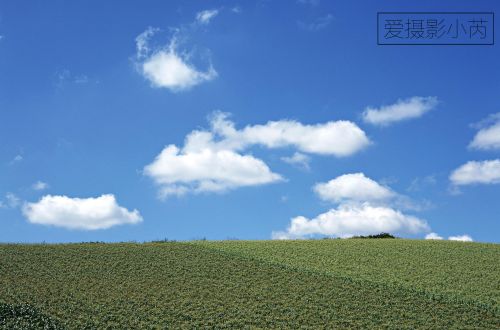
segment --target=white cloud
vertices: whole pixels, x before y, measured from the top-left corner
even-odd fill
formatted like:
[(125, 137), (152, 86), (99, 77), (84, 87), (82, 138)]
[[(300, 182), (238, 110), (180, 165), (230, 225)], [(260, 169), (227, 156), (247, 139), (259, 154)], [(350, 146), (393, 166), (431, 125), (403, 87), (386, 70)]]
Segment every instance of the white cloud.
[(318, 183), (313, 188), (314, 192), (323, 200), (337, 203), (345, 201), (369, 202), (380, 201), (386, 201), (396, 196), (397, 194), (387, 187), (382, 185), (367, 177), (362, 173), (354, 173), (342, 175), (325, 183)]
[(207, 148), (202, 150), (185, 152), (181, 151), (174, 145), (169, 145), (159, 154), (153, 162), (144, 168), (144, 174), (153, 178), (155, 182), (161, 186), (160, 197), (166, 197), (173, 195), (182, 195), (189, 191), (198, 192), (212, 192), (223, 191), (240, 187), (261, 185), (282, 180), (281, 176), (272, 172), (264, 162), (250, 155), (241, 155), (230, 150), (214, 150)]
[(433, 205), (427, 201), (415, 201), (407, 196), (397, 193), (387, 186), (377, 182), (367, 177), (362, 173), (351, 173), (342, 175), (325, 183), (317, 183), (313, 188), (314, 192), (323, 200), (335, 203), (351, 203), (368, 202), (372, 205), (384, 205), (401, 209), (419, 211), (427, 209)]
[(435, 176), (433, 175), (427, 175), (429, 176), (415, 178), (410, 184), (407, 190), (410, 191), (414, 192), (422, 190), (424, 188), (431, 186), (436, 185), (437, 181)]
[(37, 181), (32, 185), (32, 189), (35, 190), (39, 191), (44, 190), (49, 188), (49, 184), (45, 183), (47, 182)]
[[(227, 114), (217, 112), (210, 117), (211, 130), (195, 130), (188, 135), (182, 149), (172, 145), (167, 146), (156, 158), (153, 162), (144, 168), (144, 174), (150, 176), (160, 187), (160, 196), (166, 197), (170, 195), (182, 195), (188, 192), (222, 191), (239, 187), (260, 185), (284, 180), (279, 174), (273, 173), (263, 161), (249, 154), (245, 155), (239, 154), (253, 145), (260, 145), (268, 148), (293, 147), (305, 152), (341, 156), (346, 156), (358, 151), (370, 143), (364, 132), (352, 123), (344, 121), (313, 125), (304, 125), (298, 122), (285, 120), (272, 122), (263, 125), (247, 126), (240, 130), (236, 129), (234, 123), (227, 119)], [(306, 158), (299, 155), (295, 159), (305, 161)]]
[(142, 64), (142, 74), (151, 82), (154, 87), (163, 87), (175, 92), (187, 90), (203, 82), (212, 80), (217, 77), (217, 73), (214, 68), (210, 65), (207, 71), (200, 71), (187, 61), (187, 57), (180, 54), (176, 51), (175, 41), (172, 41), (168, 49), (158, 51), (146, 59)]
[(500, 149), (500, 112), (491, 116), (484, 122), (490, 124), (489, 126), (483, 127), (479, 130), (469, 145), (469, 148), (481, 150), (496, 150)]
[(167, 47), (162, 47), (158, 49), (151, 49), (149, 42), (153, 35), (160, 30), (150, 27), (136, 38), (136, 56), (138, 69), (147, 80), (150, 81), (153, 87), (162, 88), (166, 88), (173, 92), (186, 91), (199, 84), (215, 79), (219, 75), (210, 63), (205, 71), (200, 70), (193, 65), (190, 61), (191, 53), (178, 50), (178, 30), (171, 39)]
[(26, 203), (23, 207), (23, 213), (29, 222), (35, 224), (49, 225), (68, 229), (89, 230), (106, 229), (116, 225), (140, 223), (143, 220), (138, 210), (129, 211), (125, 208), (118, 205), (114, 195), (110, 194), (106, 194), (95, 198), (72, 198), (65, 196), (57, 196), (47, 195), (43, 197), (36, 203)]
[(462, 185), (479, 184), (496, 184), (500, 183), (500, 162), (499, 158), (494, 160), (480, 161), (470, 161), (465, 164), (461, 166), (451, 173), (450, 178), (451, 182), (456, 186)]
[(474, 240), (468, 235), (460, 235), (458, 236), (451, 236), (447, 239), (454, 241), (472, 242)]
[(136, 37), (135, 42), (136, 40), (136, 45), (137, 53), (136, 55), (139, 59), (147, 57), (149, 53), (150, 55), (151, 50), (149, 46), (149, 39), (156, 33), (160, 31), (158, 28), (148, 27), (146, 30)]
[(7, 192), (5, 196), (5, 201), (0, 200), (0, 208), (12, 208), (10, 209), (16, 208), (21, 204), (21, 200), (14, 194), (10, 192)]
[(309, 164), (310, 162), (310, 157), (306, 155), (299, 152), (295, 152), (292, 156), (287, 157), (283, 157), (280, 159), (286, 163), (296, 166), (305, 170), (309, 170), (310, 168)]
[(12, 165), (19, 162), (23, 161), (24, 158), (23, 157), (21, 154), (17, 154), (9, 163), (9, 165)]
[(425, 237), (426, 240), (441, 240), (444, 238), (440, 236), (436, 233), (433, 232), (428, 234)]
[(325, 183), (318, 183), (313, 188), (314, 192), (323, 200), (338, 204), (338, 206), (312, 219), (301, 216), (293, 218), (286, 231), (273, 232), (273, 239), (291, 239), (319, 235), (343, 237), (348, 237), (356, 235), (366, 235), (384, 232), (397, 233), (410, 233), (429, 232), (430, 228), (425, 221), (410, 215), (406, 215), (395, 208), (419, 210), (419, 206), (406, 196), (398, 194), (391, 189), (367, 177), (362, 173), (353, 173), (339, 176)]
[(236, 129), (234, 123), (228, 120), (228, 113), (215, 112), (211, 119), (212, 132), (223, 139), (217, 143), (218, 148), (243, 149), (251, 145), (260, 145), (271, 148), (295, 147), (301, 152), (326, 155), (333, 155), (338, 157), (349, 156), (357, 152), (366, 147), (371, 143), (364, 131), (360, 129), (357, 125), (349, 121), (332, 121), (321, 124), (309, 125), (305, 125), (297, 121), (289, 120), (270, 121), (263, 125), (249, 125), (240, 130)]
[[(75, 74), (67, 69), (63, 69), (65, 70), (57, 71), (54, 76), (56, 78), (54, 83), (56, 88), (60, 90), (64, 89), (67, 85), (71, 84), (82, 85), (91, 82), (91, 79), (87, 75), (83, 74)], [(93, 83), (98, 83), (100, 82), (94, 79)]]
[(438, 103), (438, 99), (435, 97), (420, 97), (416, 96), (403, 100), (399, 100), (394, 104), (377, 108), (367, 107), (363, 113), (363, 120), (368, 123), (375, 125), (385, 126), (396, 122), (420, 117), (427, 112), (433, 109)]
[(301, 216), (293, 218), (287, 230), (283, 232), (273, 232), (273, 239), (285, 239), (304, 238), (309, 236), (318, 235), (341, 237), (349, 237), (357, 235), (366, 235), (375, 234), (383, 232), (398, 233), (410, 233), (414, 234), (431, 230), (425, 221), (413, 216), (407, 215), (388, 207), (378, 206), (372, 206), (367, 203), (361, 205), (343, 204), (336, 208), (330, 210), (312, 219)]
[(196, 17), (196, 21), (201, 24), (207, 24), (220, 12), (216, 9), (212, 9), (210, 10), (204, 10), (197, 13)]
[(297, 0), (296, 2), (300, 4), (315, 6), (319, 5), (320, 1), (321, 0)]

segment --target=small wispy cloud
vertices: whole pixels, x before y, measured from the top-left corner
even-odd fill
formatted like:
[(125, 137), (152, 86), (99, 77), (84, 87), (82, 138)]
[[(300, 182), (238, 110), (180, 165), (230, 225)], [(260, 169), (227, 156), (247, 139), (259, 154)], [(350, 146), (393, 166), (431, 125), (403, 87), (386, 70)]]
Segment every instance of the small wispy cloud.
[(443, 237), (442, 237), (436, 233), (432, 232), (428, 234), (425, 237), (426, 240), (443, 240)]
[(300, 28), (309, 31), (318, 31), (323, 29), (327, 27), (333, 20), (333, 15), (329, 14), (326, 15), (321, 17), (319, 17), (314, 20), (310, 22), (308, 22), (298, 21), (297, 23)]
[(316, 6), (320, 4), (320, 0), (297, 0), (295, 1), (299, 4), (305, 5)]
[(436, 185), (437, 181), (435, 176), (433, 175), (429, 175), (427, 176), (414, 178), (406, 190), (412, 192), (420, 191), (430, 186)]
[(469, 242), (473, 242), (473, 240), (471, 236), (467, 235), (460, 235), (456, 236), (451, 236), (447, 239), (449, 240), (456, 241)]
[(196, 14), (196, 21), (201, 24), (208, 24), (214, 17), (218, 15), (219, 11), (218, 9), (211, 9), (209, 10), (205, 10), (201, 11)]
[(305, 170), (310, 170), (310, 166), (309, 164), (311, 160), (312, 159), (308, 156), (304, 154), (299, 152), (295, 152), (292, 156), (284, 157), (280, 158), (284, 162), (292, 165)]
[[(453, 241), (472, 242), (473, 242), (473, 240), (471, 236), (467, 235), (459, 235), (455, 236), (450, 236), (449, 235), (448, 240)], [(428, 234), (425, 237), (426, 240), (443, 240), (444, 238), (436, 233), (432, 232)]]
[(13, 165), (22, 161), (23, 161), (24, 157), (23, 158), (22, 154), (18, 154), (16, 155), (15, 155), (13, 159), (9, 162), (9, 165)]
[(8, 208), (12, 209), (16, 208), (21, 205), (21, 200), (14, 194), (10, 192), (8, 192), (5, 196), (5, 200), (0, 200), (0, 208)]
[[(68, 85), (72, 84), (79, 85), (87, 84), (92, 82), (90, 78), (85, 74), (73, 74), (69, 69), (66, 69), (58, 71), (54, 74), (55, 80), (54, 85), (59, 91)], [(98, 81), (96, 80), (93, 82), (98, 83)]]
[(235, 6), (231, 8), (231, 12), (236, 13), (234, 14), (238, 14), (242, 12), (242, 10), (240, 6)]
[(32, 185), (32, 189), (38, 191), (40, 191), (45, 190), (49, 188), (49, 184), (45, 182), (41, 181), (37, 181)]
[(363, 120), (367, 123), (380, 126), (386, 126), (397, 122), (416, 118), (420, 117), (437, 106), (438, 102), (437, 97), (423, 97), (415, 96), (408, 99), (398, 100), (395, 104), (379, 107), (380, 108), (367, 107), (362, 115)]

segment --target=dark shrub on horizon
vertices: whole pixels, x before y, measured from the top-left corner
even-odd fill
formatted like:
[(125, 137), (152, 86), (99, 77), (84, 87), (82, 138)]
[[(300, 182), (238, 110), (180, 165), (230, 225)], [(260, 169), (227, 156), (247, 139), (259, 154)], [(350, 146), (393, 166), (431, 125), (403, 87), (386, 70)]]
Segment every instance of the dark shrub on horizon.
[(398, 238), (388, 233), (380, 233), (380, 234), (364, 236), (353, 236), (352, 238), (370, 239), (393, 239)]

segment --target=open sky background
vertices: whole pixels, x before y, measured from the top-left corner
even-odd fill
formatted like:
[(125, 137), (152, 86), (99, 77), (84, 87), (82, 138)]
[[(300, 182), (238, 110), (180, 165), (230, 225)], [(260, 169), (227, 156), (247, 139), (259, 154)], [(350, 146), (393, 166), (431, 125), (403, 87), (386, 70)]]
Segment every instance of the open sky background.
[[(477, 133), (499, 125), (500, 104), (500, 51), (498, 46), (378, 46), (376, 42), (376, 12), (383, 11), (498, 11), (500, 4), (495, 1), (236, 1), (0, 1), (0, 242), (137, 241), (160, 239), (269, 239), (279, 231), (289, 237), (310, 237), (305, 233), (287, 231), (292, 219), (301, 216), (310, 220), (332, 209), (378, 207), (427, 222), (427, 229), (400, 234), (405, 237), (423, 238), (432, 231), (442, 237), (468, 235), (475, 241), (500, 242), (500, 164), (500, 129), (489, 131), (490, 140), (477, 147), (470, 146)], [(161, 197), (161, 177), (147, 174), (146, 169), (168, 144), (183, 148), (186, 136), (194, 130), (210, 130), (210, 120), (216, 111), (227, 113), (237, 129), (286, 119), (307, 126), (342, 120), (350, 122), (364, 132), (371, 143), (345, 156), (311, 152), (292, 144), (276, 148), (251, 143), (243, 149), (229, 151), (257, 159), (282, 179), (245, 187), (233, 183), (216, 191), (197, 189), (198, 180), (180, 182), (184, 193)], [(352, 173), (362, 173), (381, 189), (388, 189), (395, 198), (377, 202), (345, 196), (334, 201), (319, 197), (313, 186)], [(403, 105), (413, 97), (437, 100), (430, 110), (408, 119), (385, 125), (373, 124), (362, 115), (368, 107), (380, 110), (383, 106)], [(160, 79), (168, 65), (148, 76), (143, 65), (162, 52), (185, 64), (193, 76), (167, 82)], [(451, 174), (469, 161), (491, 162), (488, 168), (475, 169), (486, 179), (451, 180)], [(106, 228), (90, 228), (84, 219), (85, 211), (98, 227), (101, 220), (111, 225)], [(343, 236), (347, 230), (325, 231), (310, 232), (314, 235)], [(115, 199), (91, 204), (104, 194), (113, 194)], [(147, 40), (147, 49), (138, 50), (137, 40)], [(142, 34), (151, 27), (148, 39), (136, 39)], [(284, 161), (296, 154), (295, 163)], [(82, 225), (71, 229), (71, 221)], [(180, 174), (190, 169), (175, 168)]]

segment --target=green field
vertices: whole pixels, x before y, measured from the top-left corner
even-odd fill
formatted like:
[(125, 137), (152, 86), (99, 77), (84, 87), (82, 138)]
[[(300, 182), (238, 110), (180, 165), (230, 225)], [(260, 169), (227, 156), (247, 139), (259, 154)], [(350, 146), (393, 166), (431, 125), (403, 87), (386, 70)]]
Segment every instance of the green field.
[(383, 239), (349, 239), (345, 240), (282, 241), (224, 241), (218, 242), (152, 243), (31, 245), (9, 244), (0, 245), (0, 328), (9, 329), (34, 327), (51, 329), (196, 328), (361, 328), (500, 329), (500, 245), (494, 244)]

